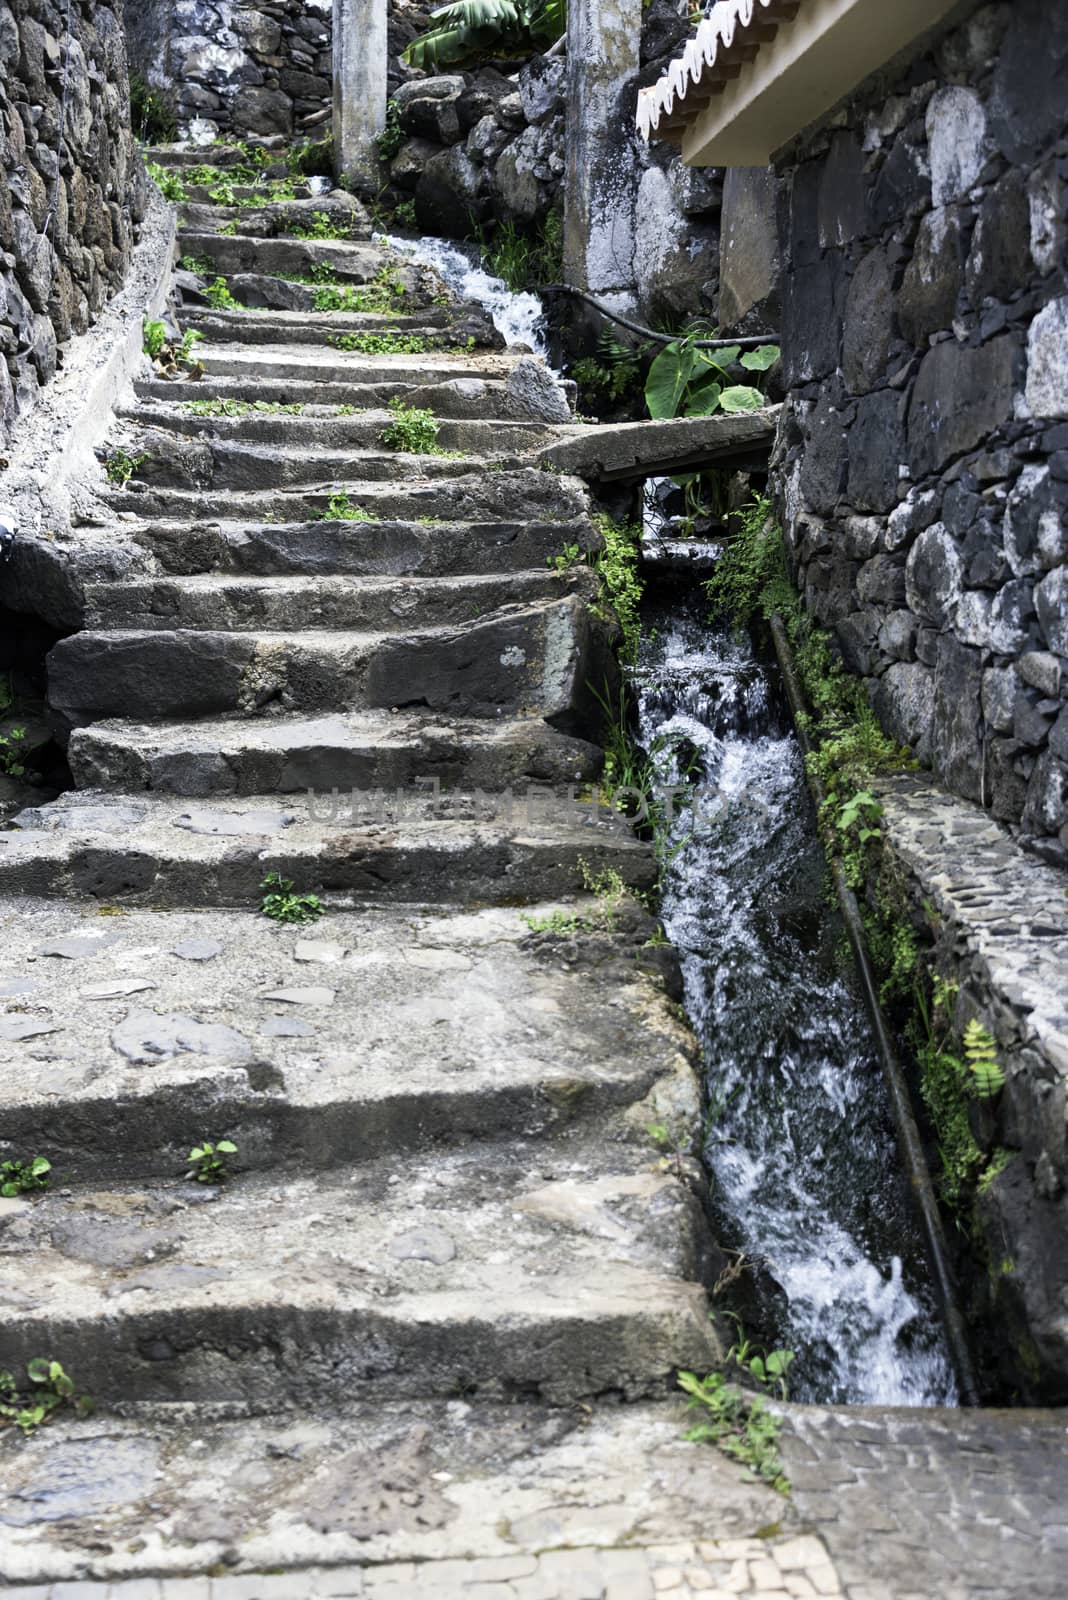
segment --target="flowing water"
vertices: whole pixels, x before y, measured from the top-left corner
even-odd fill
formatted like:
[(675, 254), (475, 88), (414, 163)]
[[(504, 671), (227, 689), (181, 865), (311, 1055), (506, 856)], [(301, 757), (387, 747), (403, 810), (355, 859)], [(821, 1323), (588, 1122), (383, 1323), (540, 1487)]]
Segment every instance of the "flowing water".
[(383, 235), (379, 237), (399, 253), (418, 263), (435, 269), (448, 286), (465, 298), (482, 306), (491, 316), (495, 326), (508, 345), (526, 344), (538, 355), (547, 356), (544, 309), (538, 296), (532, 293), (513, 293), (502, 280), (489, 274), (479, 265), (473, 264), (466, 254), (454, 244), (440, 238), (426, 237), (415, 240)]
[(645, 641), (636, 676), (642, 742), (668, 782), (686, 772), (702, 786), (697, 807), (675, 820), (662, 915), (682, 958), (686, 1009), (702, 1044), (709, 1107), (705, 1144), (722, 1240), (757, 1265), (760, 1331), (767, 1344), (795, 1351), (790, 1390), (794, 1399), (844, 1403), (953, 1404), (957, 1393), (927, 1277), (921, 1238), (899, 1163), (881, 1071), (861, 999), (837, 952), (839, 933), (822, 891), (823, 866), (799, 750), (771, 679), (746, 642), (708, 626), (700, 589), (681, 602), (676, 591), (647, 607)]

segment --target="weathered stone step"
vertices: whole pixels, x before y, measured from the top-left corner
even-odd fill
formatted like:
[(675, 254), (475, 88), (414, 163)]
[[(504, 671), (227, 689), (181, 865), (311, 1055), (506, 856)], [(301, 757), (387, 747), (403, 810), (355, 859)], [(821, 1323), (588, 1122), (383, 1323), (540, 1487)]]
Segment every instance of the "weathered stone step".
[(254, 714), (275, 703), (288, 710), (316, 711), (382, 707), (419, 707), (456, 716), (494, 717), (537, 711), (562, 729), (580, 733), (597, 722), (591, 687), (615, 681), (609, 629), (594, 618), (577, 593), (527, 606), (505, 608), (463, 627), (413, 628), (405, 633), (306, 630), (229, 632), (178, 629), (83, 631), (60, 641), (47, 657), (49, 703), (54, 713), (73, 727), (107, 716), (187, 717), (232, 711)]
[[(470, 319), (473, 325), (463, 332), (489, 333), (492, 345), (501, 343), (485, 326), (488, 320), (480, 308), (458, 301), (447, 292), (441, 279), (430, 269), (407, 262), (402, 258), (385, 256), (382, 264), (390, 266), (394, 282), (402, 284), (406, 293), (393, 299), (392, 310), (404, 319), (416, 308), (422, 308), (424, 317), (431, 325), (440, 326), (448, 321), (465, 322)], [(328, 283), (298, 280), (260, 272), (229, 274), (226, 281), (233, 296), (242, 306), (258, 309), (321, 315), (322, 291), (332, 287)]]
[(212, 574), (87, 585), (85, 593), (85, 627), (93, 629), (198, 629), (230, 632), (321, 630), (392, 631), (461, 626), (508, 605), (527, 605), (573, 592), (593, 602), (599, 587), (591, 569), (577, 566), (562, 578), (547, 570), (434, 579), (354, 578), (347, 576), (232, 577)]
[[(515, 908), (418, 915), (384, 907), (369, 913), (335, 911), (309, 928), (279, 925), (252, 911), (170, 912), (132, 910), (112, 918), (48, 900), (20, 907), (26, 935), (5, 949), (0, 974), (22, 1009), (0, 1020), (24, 1038), (5, 1036), (0, 1105), (3, 1154), (48, 1153), (56, 1187), (85, 1183), (180, 1177), (194, 1139), (228, 1137), (238, 1145), (240, 1168), (286, 1176), (353, 1165), (379, 1157), (509, 1135), (525, 1142), (535, 1165), (542, 1159), (529, 1142), (565, 1129), (606, 1131), (604, 1123), (686, 1069), (676, 1028), (654, 983), (662, 952), (643, 948), (655, 922), (629, 898), (613, 907), (615, 956), (629, 963), (629, 977), (593, 964), (577, 986), (558, 961), (547, 961), (523, 917)], [(589, 895), (535, 908), (544, 919), (555, 909), (598, 925), (603, 907)], [(640, 1052), (619, 1028), (620, 1004), (645, 1015)], [(463, 990), (463, 1026), (441, 1031), (458, 984)], [(637, 1104), (626, 1125), (642, 1135), (646, 1110)]]
[(266, 385), (290, 378), (300, 384), (362, 384), (392, 382), (417, 385), (460, 378), (506, 379), (523, 356), (504, 352), (466, 351), (455, 354), (440, 350), (409, 353), (373, 353), (276, 345), (245, 345), (236, 344), (198, 345), (197, 354), (209, 379), (223, 377), (259, 381)]
[(179, 240), (184, 248), (187, 233), (197, 236), (217, 234), (221, 228), (236, 224), (242, 236), (269, 239), (328, 227), (339, 232), (340, 238), (326, 240), (330, 244), (371, 239), (372, 226), (366, 210), (353, 195), (342, 189), (333, 189), (326, 195), (290, 200), (274, 200), (265, 195), (262, 205), (235, 208), (214, 203), (203, 204), (178, 202)]
[[(682, 1438), (692, 1420), (681, 1398), (622, 1406), (610, 1399), (567, 1411), (529, 1404), (493, 1404), (470, 1396), (453, 1401), (335, 1403), (296, 1414), (213, 1416), (200, 1406), (141, 1406), (134, 1417), (110, 1415), (62, 1423), (63, 1517), (57, 1519), (57, 1456), (9, 1436), (4, 1478), (19, 1518), (5, 1527), (0, 1572), (9, 1583), (84, 1580), (90, 1550), (93, 1576), (115, 1579), (109, 1600), (207, 1600), (208, 1578), (159, 1590), (156, 1576), (211, 1572), (212, 1600), (296, 1600), (382, 1592), (385, 1600), (452, 1600), (471, 1585), (471, 1600), (501, 1600), (603, 1593), (634, 1600), (654, 1593), (644, 1544), (659, 1542), (658, 1563), (670, 1584), (681, 1566), (717, 1599), (718, 1579), (737, 1573), (748, 1596), (746, 1556), (762, 1574), (779, 1551), (784, 1581), (794, 1595), (839, 1593), (833, 1565), (811, 1558), (821, 1542), (792, 1533), (800, 1516), (787, 1501), (716, 1449)], [(855, 1487), (869, 1526), (895, 1483), (894, 1523), (911, 1529), (912, 1498), (894, 1454), (879, 1474), (880, 1444), (899, 1449), (894, 1412), (886, 1419), (865, 1410), (865, 1488)], [(945, 1491), (947, 1451), (941, 1441), (991, 1413), (937, 1413), (912, 1411), (910, 1442), (932, 1496)], [(1031, 1504), (1036, 1473), (1054, 1484), (1063, 1445), (1054, 1422), (1022, 1428), (1002, 1412), (1029, 1464), (1013, 1471), (1009, 1493)], [(1003, 1472), (1004, 1455), (989, 1438), (967, 1434), (959, 1454)], [(839, 1535), (850, 1556), (842, 1570), (865, 1570), (852, 1553), (857, 1519), (850, 1517)], [(925, 1561), (921, 1593), (938, 1594), (942, 1567)], [(79, 1600), (104, 1600), (104, 1590), (83, 1583)], [(841, 1430), (857, 1429), (856, 1408), (842, 1410)], [(771, 1524), (785, 1524), (790, 1544), (769, 1539)], [(44, 1589), (15, 1594), (11, 1600), (51, 1600)], [(800, 1570), (799, 1549), (819, 1589)], [(805, 1443), (798, 1452), (807, 1465), (815, 1450)], [(882, 1534), (868, 1535), (880, 1554)], [(586, 1485), (599, 1486), (593, 1506)]]
[[(390, 449), (382, 439), (395, 418), (387, 411), (373, 411), (348, 419), (349, 445), (332, 450), (309, 443), (260, 442), (245, 438), (240, 427), (226, 430), (226, 438), (209, 426), (193, 438), (183, 431), (151, 426), (133, 426), (122, 447), (139, 460), (134, 481), (162, 487), (255, 490), (387, 476), (407, 477), (469, 472), (484, 461), (516, 458), (551, 438), (553, 430), (544, 424), (506, 420), (442, 420), (437, 433), (439, 451), (455, 452), (455, 457)], [(310, 439), (309, 430), (303, 431), (302, 442)]]
[[(424, 578), (484, 572), (509, 572), (540, 567), (570, 546), (586, 551), (599, 549), (600, 538), (587, 518), (579, 516), (519, 523), (507, 521), (451, 521), (425, 513), (423, 520), (391, 519), (368, 491), (382, 487), (362, 485), (350, 492), (353, 504), (369, 509), (375, 520), (364, 522), (316, 520), (311, 522), (246, 524), (224, 520), (233, 513), (232, 503), (220, 501), (216, 520), (204, 521), (211, 513), (200, 496), (185, 518), (182, 505), (170, 505), (176, 520), (146, 523), (133, 529), (137, 541), (153, 554), (165, 571), (184, 574), (221, 570), (260, 575), (285, 574), (418, 575)], [(319, 495), (302, 497), (306, 514), (315, 503), (326, 509), (326, 491)], [(278, 503), (277, 497), (260, 497), (261, 516)], [(419, 510), (419, 499), (400, 510)], [(390, 504), (400, 498), (394, 490)]]
[(578, 891), (589, 873), (612, 867), (627, 884), (646, 889), (656, 878), (651, 848), (635, 840), (628, 825), (612, 815), (548, 798), (530, 817), (527, 804), (450, 795), (437, 800), (422, 791), (401, 800), (378, 795), (356, 809), (331, 801), (281, 803), (271, 796), (218, 800), (198, 807), (166, 796), (121, 797), (84, 791), (20, 815), (0, 835), (0, 894), (25, 894), (162, 906), (258, 906), (266, 872), (279, 871), (305, 889), (369, 902), (520, 904)]
[[(203, 165), (223, 169), (232, 167), (253, 165), (248, 149), (234, 143), (218, 142), (203, 144), (166, 144), (152, 145), (146, 153), (146, 158), (165, 168), (180, 168)], [(271, 158), (266, 169), (282, 177), (288, 170), (284, 152), (270, 152)]]
[[(181, 519), (188, 529), (206, 520), (250, 524), (313, 522), (324, 515), (332, 494), (344, 489), (353, 505), (367, 510), (376, 521), (417, 522), (424, 517), (465, 524), (499, 523), (509, 530), (518, 530), (526, 520), (567, 524), (587, 514), (589, 500), (582, 482), (524, 467), (472, 473), (470, 460), (438, 462), (449, 470), (432, 479), (370, 480), (326, 484), (318, 490), (232, 494), (205, 494), (174, 489), (115, 490), (106, 497), (117, 511), (135, 513), (147, 522), (163, 517)], [(370, 524), (345, 523), (345, 539), (362, 545), (370, 536)], [(389, 458), (398, 472), (414, 459), (393, 454)], [(520, 563), (529, 567), (542, 564), (537, 558)], [(561, 527), (561, 549), (566, 529)]]
[(263, 275), (310, 275), (312, 268), (329, 266), (340, 282), (369, 283), (387, 262), (399, 260), (396, 256), (369, 242), (346, 240), (299, 239), (290, 237), (262, 238), (241, 233), (230, 235), (185, 228), (178, 235), (178, 255), (211, 260), (215, 273), (228, 277), (245, 272)]
[(486, 1399), (530, 1398), (566, 1405), (610, 1389), (631, 1399), (668, 1394), (679, 1366), (707, 1370), (721, 1359), (703, 1288), (694, 1280), (704, 1248), (704, 1220), (695, 1197), (651, 1159), (647, 1140), (615, 1147), (595, 1138), (538, 1148), (538, 1172), (530, 1174), (513, 1139), (427, 1157), (389, 1156), (334, 1176), (246, 1175), (224, 1192), (173, 1183), (41, 1197), (4, 1228), (0, 1338), (8, 1363), (24, 1363), (45, 1349), (64, 1360), (103, 1407), (119, 1401), (239, 1401), (258, 1411), (330, 1400), (447, 1398), (466, 1387)]
[[(451, 456), (413, 455), (384, 448), (379, 450), (355, 451), (333, 460), (346, 468), (341, 477), (306, 472), (305, 482), (321, 485), (321, 492), (301, 493), (299, 477), (308, 465), (297, 455), (293, 468), (298, 475), (298, 486), (266, 488), (238, 483), (218, 483), (195, 498), (209, 517), (227, 516), (250, 520), (271, 520), (277, 516), (315, 515), (335, 492), (374, 483), (384, 487), (466, 478), (475, 470), (518, 470), (523, 464), (522, 458), (495, 456), (492, 466), (472, 454)], [(156, 484), (136, 476), (120, 489), (104, 484), (99, 498), (117, 512), (131, 511), (148, 518), (161, 514), (182, 514), (180, 497), (197, 488), (192, 472), (199, 457), (191, 451), (187, 485)], [(257, 455), (246, 447), (232, 446), (228, 451), (223, 441), (219, 451), (232, 476), (246, 478), (257, 459), (267, 464), (275, 453), (266, 448)], [(146, 460), (143, 471), (179, 476), (181, 458), (176, 451), (169, 468)]]
[(596, 779), (604, 759), (598, 746), (556, 730), (538, 717), (493, 722), (364, 711), (309, 719), (293, 714), (270, 718), (217, 718), (188, 723), (99, 722), (72, 732), (67, 753), (76, 788), (134, 793), (145, 790), (192, 797), (231, 794), (237, 796), (314, 792), (410, 789), (436, 778), (443, 787), (496, 792), (549, 783), (560, 791)]
[[(354, 334), (382, 336), (395, 331), (407, 338), (420, 340), (425, 350), (464, 353), (477, 347), (467, 342), (474, 337), (456, 328), (456, 320), (443, 310), (414, 310), (408, 313), (286, 311), (265, 309), (220, 310), (191, 308), (183, 312), (183, 325), (199, 331), (216, 346), (229, 342), (247, 345), (328, 347), (335, 339)], [(204, 345), (197, 349), (198, 358), (206, 354)]]
[[(339, 407), (385, 408), (395, 396), (406, 403), (431, 409), (438, 418), (510, 418), (523, 421), (530, 417), (530, 409), (515, 392), (515, 385), (499, 377), (463, 376), (456, 378), (446, 375), (425, 382), (426, 373), (398, 377), (372, 373), (366, 381), (325, 382), (305, 381), (291, 374), (272, 380), (257, 376), (231, 378), (207, 375), (194, 386), (158, 378), (138, 378), (133, 387), (139, 400), (162, 403), (153, 413), (133, 406), (116, 408), (118, 416), (150, 416), (160, 408), (172, 419), (197, 416), (188, 406), (217, 403), (240, 406), (259, 402), (270, 405), (299, 405), (305, 423), (318, 422), (329, 440), (333, 423), (345, 423), (345, 416), (336, 414)], [(262, 413), (246, 413), (243, 420), (256, 425), (270, 425), (272, 418)], [(229, 419), (223, 413), (207, 419), (222, 428)]]

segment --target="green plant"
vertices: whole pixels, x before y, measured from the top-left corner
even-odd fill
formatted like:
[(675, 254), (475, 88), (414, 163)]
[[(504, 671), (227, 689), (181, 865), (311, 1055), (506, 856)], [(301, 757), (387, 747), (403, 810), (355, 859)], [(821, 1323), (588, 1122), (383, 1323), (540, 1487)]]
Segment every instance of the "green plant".
[(623, 636), (619, 654), (621, 661), (630, 666), (636, 661), (641, 632), (640, 607), (642, 588), (639, 570), (641, 530), (638, 524), (616, 522), (605, 514), (595, 519), (603, 540), (603, 549), (595, 556), (593, 564), (600, 581), (603, 596), (610, 604), (619, 622)]
[(331, 495), (323, 512), (319, 514), (317, 520), (363, 522), (375, 520), (371, 513), (352, 503), (347, 491), (338, 491)]
[(778, 1349), (768, 1352), (747, 1337), (740, 1317), (729, 1310), (726, 1314), (735, 1322), (739, 1335), (728, 1351), (728, 1359), (757, 1381), (764, 1388), (777, 1390), (780, 1398), (785, 1401), (788, 1396), (787, 1375), (795, 1358), (795, 1352), (785, 1349)]
[(562, 552), (546, 557), (546, 563), (557, 576), (565, 576), (572, 568), (583, 560), (583, 551), (577, 543), (565, 544)]
[(313, 212), (310, 222), (306, 225), (295, 227), (292, 231), (293, 237), (309, 240), (339, 240), (351, 238), (353, 224), (351, 220), (334, 219), (325, 211), (318, 210)]
[(201, 257), (190, 255), (182, 255), (179, 264), (182, 270), (201, 276), (205, 276), (214, 270), (214, 264), (209, 257)]
[(328, 135), (317, 140), (306, 140), (290, 147), (287, 157), (288, 167), (295, 177), (322, 176), (333, 178), (334, 174), (333, 149), (332, 135)]
[(372, 282), (362, 286), (344, 285), (322, 279), (313, 294), (313, 309), (322, 312), (384, 313), (397, 309), (396, 302), (408, 293), (399, 276), (399, 269), (391, 262), (381, 267)]
[(141, 74), (132, 71), (129, 76), (131, 126), (135, 139), (150, 145), (171, 143), (176, 139), (178, 131), (177, 110), (173, 92), (149, 85)]
[(26, 734), (24, 727), (15, 725), (10, 727), (6, 732), (0, 732), (0, 773), (9, 778), (18, 779), (24, 777), (27, 769), (24, 758)]
[(440, 423), (429, 409), (409, 406), (397, 396), (389, 401), (389, 409), (394, 419), (381, 435), (381, 441), (387, 448), (417, 454), (431, 454), (438, 453), (436, 440), (440, 429)]
[(547, 48), (562, 36), (566, 26), (566, 0), (452, 0), (430, 12), (434, 26), (407, 46), (402, 57), (410, 65), (433, 73), (448, 65), (470, 64), (494, 57), (524, 59)]
[(188, 193), (179, 174), (168, 170), (157, 163), (150, 162), (145, 164), (148, 175), (156, 184), (165, 200), (175, 203), (188, 201)]
[(228, 1181), (231, 1175), (222, 1157), (237, 1154), (237, 1146), (230, 1141), (223, 1139), (214, 1144), (203, 1140), (191, 1150), (188, 1159), (190, 1166), (185, 1175), (187, 1179), (192, 1179), (203, 1184), (216, 1185)]
[(1005, 1080), (1004, 1074), (997, 1060), (996, 1043), (992, 1035), (977, 1019), (973, 1018), (966, 1025), (963, 1036), (963, 1045), (965, 1060), (972, 1079), (973, 1092), (978, 1099), (987, 1100), (997, 1095), (1004, 1086)]
[(401, 227), (411, 231), (418, 231), (418, 222), (415, 199), (411, 197), (398, 203), (393, 210), (394, 221)]
[(541, 224), (533, 230), (523, 230), (512, 221), (500, 224), (490, 239), (480, 227), (474, 232), (481, 249), (483, 264), (490, 274), (501, 279), (513, 293), (531, 292), (548, 283), (559, 281), (562, 273), (563, 225), (562, 213), (554, 210), (549, 212)]
[(727, 1383), (722, 1373), (713, 1373), (701, 1379), (691, 1372), (681, 1371), (678, 1375), (678, 1385), (689, 1397), (689, 1408), (700, 1413), (701, 1419), (683, 1435), (689, 1441), (713, 1443), (730, 1458), (744, 1465), (749, 1479), (763, 1481), (781, 1494), (789, 1494), (790, 1484), (783, 1470), (778, 1451), (781, 1424), (759, 1398), (752, 1398)]
[(93, 1408), (91, 1396), (75, 1394), (75, 1385), (59, 1362), (48, 1358), (33, 1358), (25, 1365), (29, 1388), (20, 1388), (14, 1375), (9, 1371), (0, 1371), (0, 1423), (18, 1427), (27, 1435), (51, 1420), (56, 1411), (68, 1405), (80, 1416), (86, 1416)]
[(245, 401), (227, 398), (213, 398), (180, 402), (180, 408), (192, 416), (238, 418), (253, 414), (276, 415), (302, 415), (305, 405), (300, 402), (289, 403), (261, 401)]
[(760, 390), (750, 386), (730, 384), (727, 370), (737, 362), (750, 371), (765, 371), (777, 361), (780, 353), (778, 347), (769, 345), (743, 353), (738, 345), (710, 350), (699, 348), (699, 334), (687, 334), (665, 346), (652, 363), (646, 376), (645, 395), (649, 415), (654, 418), (669, 418), (679, 416), (707, 416), (718, 410), (729, 412), (753, 411), (763, 406), (764, 398)]
[(107, 453), (104, 461), (107, 478), (112, 484), (123, 486), (132, 478), (138, 466), (148, 459), (147, 454), (130, 455), (124, 448), (118, 447)]
[(245, 308), (235, 298), (232, 294), (225, 278), (221, 276), (217, 276), (212, 283), (206, 286), (203, 292), (211, 307), (217, 310), (242, 310)]
[(290, 924), (305, 924), (315, 921), (324, 914), (324, 908), (319, 898), (313, 894), (296, 892), (293, 880), (285, 878), (276, 871), (269, 871), (260, 885), (266, 892), (260, 906), (263, 914), (275, 921)]
[(380, 334), (362, 333), (333, 334), (328, 336), (328, 343), (344, 351), (375, 355), (394, 354), (424, 354), (428, 348), (425, 336), (413, 334), (404, 334), (394, 329)]
[(158, 320), (145, 320), (143, 324), (143, 352), (154, 360), (160, 356), (167, 343), (167, 331), (164, 321)]
[(26, 1193), (48, 1189), (51, 1163), (43, 1156), (36, 1156), (28, 1160), (12, 1159), (0, 1163), (0, 1196), (13, 1197)]
[(522, 914), (522, 920), (531, 932), (536, 934), (549, 933), (556, 935), (569, 935), (583, 930), (584, 926), (583, 920), (577, 914), (564, 912), (558, 909), (546, 915)]
[(389, 161), (396, 154), (405, 142), (407, 137), (400, 123), (399, 106), (391, 96), (387, 101), (384, 128), (375, 140), (380, 160)]

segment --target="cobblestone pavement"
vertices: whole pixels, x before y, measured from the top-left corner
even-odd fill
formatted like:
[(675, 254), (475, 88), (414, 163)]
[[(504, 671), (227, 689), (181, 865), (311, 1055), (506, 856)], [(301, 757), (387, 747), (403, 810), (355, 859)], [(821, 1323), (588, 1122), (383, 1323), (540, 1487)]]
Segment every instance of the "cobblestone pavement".
[(5, 1600), (343, 1600), (347, 1597), (372, 1597), (376, 1600), (564, 1600), (653, 1600), (662, 1593), (676, 1600), (745, 1596), (758, 1600), (809, 1600), (843, 1593), (830, 1556), (819, 1537), (801, 1536), (776, 1541), (754, 1540), (685, 1543), (634, 1549), (577, 1549), (500, 1558), (389, 1564), (366, 1569), (342, 1568), (262, 1576), (250, 1575), (216, 1578), (142, 1579), (108, 1585), (86, 1582), (8, 1589)]
[(818, 1529), (832, 1556), (845, 1594), (852, 1600), (1062, 1600), (1068, 1593), (1068, 1411), (969, 1411), (788, 1406), (780, 1453), (792, 1484), (792, 1507), (805, 1527)]

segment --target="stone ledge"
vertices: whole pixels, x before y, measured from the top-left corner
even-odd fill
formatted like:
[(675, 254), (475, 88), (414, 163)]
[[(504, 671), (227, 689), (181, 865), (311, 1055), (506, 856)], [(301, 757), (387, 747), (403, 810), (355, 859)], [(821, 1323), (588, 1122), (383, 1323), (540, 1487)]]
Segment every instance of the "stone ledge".
[(780, 409), (777, 405), (753, 412), (698, 418), (679, 418), (561, 429), (556, 441), (538, 452), (539, 463), (588, 479), (606, 481), (643, 478), (698, 468), (727, 459), (735, 467), (765, 465), (775, 439)]

